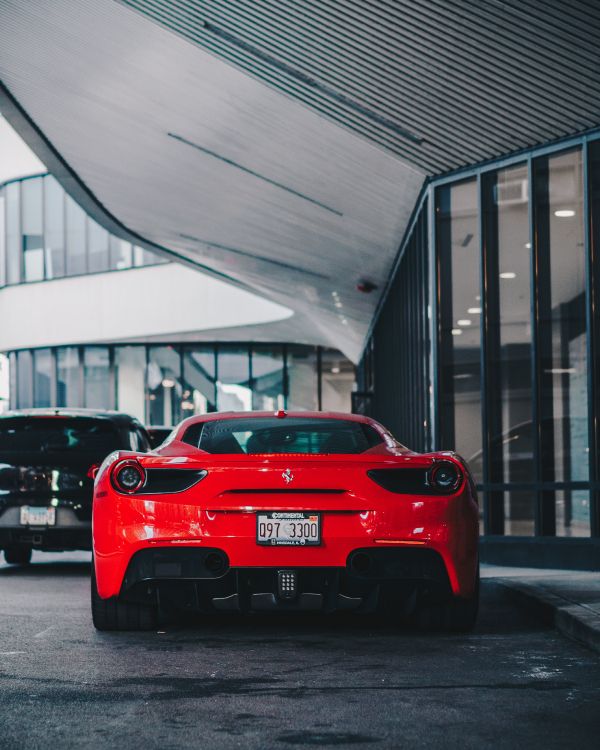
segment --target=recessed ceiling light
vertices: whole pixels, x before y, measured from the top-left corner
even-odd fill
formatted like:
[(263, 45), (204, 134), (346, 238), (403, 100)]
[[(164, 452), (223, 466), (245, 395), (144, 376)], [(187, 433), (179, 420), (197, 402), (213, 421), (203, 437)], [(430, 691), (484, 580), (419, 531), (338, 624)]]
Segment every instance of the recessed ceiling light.
[(333, 366), (331, 369), (331, 373), (334, 374), (339, 374), (340, 372), (340, 367), (338, 366)]
[(466, 311), (470, 314), (481, 314), (482, 310), (482, 308), (480, 307), (471, 307)]
[(162, 386), (165, 388), (173, 388), (175, 385), (175, 380), (174, 380), (170, 378), (164, 378), (162, 381)]
[(457, 325), (463, 327), (470, 326), (473, 322), (469, 319), (461, 319), (457, 321)]
[(462, 334), (463, 333), (462, 329), (458, 328), (454, 328), (450, 331), (453, 336), (457, 336)]
[(563, 218), (567, 218), (572, 217), (575, 215), (575, 211), (572, 209), (559, 209), (561, 210), (556, 210), (554, 213), (556, 217)]
[(343, 305), (338, 299), (334, 302), (334, 306), (337, 308), (339, 308), (343, 307)]
[(530, 242), (526, 242), (524, 246), (526, 249), (530, 249), (531, 248), (531, 244)]
[(516, 277), (516, 273), (512, 272), (504, 272), (500, 273), (500, 278), (505, 279), (513, 279)]

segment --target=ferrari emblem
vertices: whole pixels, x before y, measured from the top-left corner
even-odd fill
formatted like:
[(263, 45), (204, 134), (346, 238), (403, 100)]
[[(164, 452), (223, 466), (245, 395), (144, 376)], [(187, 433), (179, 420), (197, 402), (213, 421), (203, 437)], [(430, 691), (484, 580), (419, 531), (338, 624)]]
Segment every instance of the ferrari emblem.
[(293, 480), (293, 475), (290, 469), (288, 468), (282, 473), (282, 477), (286, 483), (287, 484), (291, 483)]

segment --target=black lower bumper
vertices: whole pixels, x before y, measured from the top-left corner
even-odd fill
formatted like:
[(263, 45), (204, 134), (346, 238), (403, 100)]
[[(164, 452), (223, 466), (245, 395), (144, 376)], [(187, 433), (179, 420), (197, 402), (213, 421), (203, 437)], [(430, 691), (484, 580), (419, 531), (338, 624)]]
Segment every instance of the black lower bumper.
[(13, 527), (5, 528), (0, 528), (0, 550), (17, 546), (26, 546), (45, 551), (91, 550), (92, 544), (91, 523), (89, 528), (84, 527), (72, 528), (57, 528), (47, 527), (35, 528), (29, 527), (17, 528)]
[(450, 597), (452, 592), (444, 563), (439, 553), (426, 549), (357, 549), (350, 554), (345, 567), (299, 567), (295, 568), (263, 567), (230, 567), (226, 554), (219, 549), (158, 548), (139, 551), (130, 560), (119, 598), (201, 613), (218, 612), (312, 611), (329, 612), (341, 610), (363, 612), (402, 610), (418, 596), (419, 600), (441, 601)]

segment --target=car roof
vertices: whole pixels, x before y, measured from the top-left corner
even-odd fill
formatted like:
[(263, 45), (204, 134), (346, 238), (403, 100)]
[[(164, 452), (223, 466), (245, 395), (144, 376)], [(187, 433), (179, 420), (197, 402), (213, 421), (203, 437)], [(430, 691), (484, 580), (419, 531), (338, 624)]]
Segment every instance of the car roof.
[(0, 414), (0, 419), (8, 418), (51, 417), (80, 418), (85, 418), (102, 419), (110, 421), (118, 425), (133, 424), (141, 424), (138, 419), (128, 414), (115, 411), (78, 408), (67, 408), (58, 407), (54, 408), (34, 408), (14, 410), (10, 410)]

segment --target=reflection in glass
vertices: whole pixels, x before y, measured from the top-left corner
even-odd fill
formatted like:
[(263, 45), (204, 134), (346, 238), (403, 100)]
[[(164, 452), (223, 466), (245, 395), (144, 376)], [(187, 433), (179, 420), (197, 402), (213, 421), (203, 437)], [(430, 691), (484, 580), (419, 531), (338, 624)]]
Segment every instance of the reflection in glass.
[(52, 358), (50, 349), (39, 349), (34, 351), (34, 407), (48, 407), (52, 405), (52, 395), (51, 391), (52, 383)]
[(88, 235), (89, 249), (88, 270), (90, 273), (108, 270), (109, 266), (109, 236), (107, 231), (94, 221), (88, 218)]
[[(481, 307), (480, 278), (480, 248), (477, 187), (475, 179), (442, 188), (437, 191), (437, 229), (441, 320), (440, 343), (440, 414), (441, 448), (456, 450), (468, 460), (482, 454), (480, 356), (480, 313), (473, 311)], [(473, 472), (478, 483), (482, 481), (481, 461), (473, 460)]]
[(44, 229), (45, 263), (46, 278), (50, 279), (62, 277), (65, 273), (64, 211), (64, 190), (52, 176), (48, 175), (44, 179)]
[(62, 407), (81, 407), (81, 402), (80, 372), (79, 361), (79, 352), (77, 347), (65, 347), (57, 350), (57, 406)]
[(21, 188), (22, 214), (22, 240), (24, 281), (36, 281), (44, 279), (44, 252), (42, 196), (42, 179), (23, 180)]
[(216, 411), (215, 355), (213, 346), (188, 348), (184, 348), (183, 359), (183, 389), (181, 405), (184, 417), (190, 416), (194, 414), (203, 414)]
[(231, 347), (224, 345), (218, 347), (217, 398), (217, 410), (222, 411), (247, 411), (252, 409), (252, 394), (250, 386), (249, 361), (249, 354), (248, 347)]
[[(586, 262), (583, 238), (583, 175), (581, 150), (577, 150), (535, 160), (536, 187), (540, 187), (536, 199), (536, 227), (539, 240), (538, 261), (540, 272), (539, 299), (540, 404), (542, 427), (540, 434), (543, 481), (589, 481), (589, 455), (587, 421), (587, 373), (585, 296), (586, 292)], [(589, 491), (556, 491), (555, 517), (557, 534), (573, 536), (590, 535)], [(552, 530), (552, 514), (548, 504), (552, 502), (552, 493), (544, 493), (545, 513), (549, 517), (548, 530)]]
[(107, 409), (113, 408), (110, 372), (110, 360), (108, 347), (90, 346), (84, 348), (84, 403), (86, 408)]
[(146, 368), (146, 351), (144, 346), (124, 346), (115, 348), (114, 361), (117, 402), (117, 410), (134, 416), (143, 422), (146, 418), (145, 372)]
[(17, 399), (19, 404), (19, 408), (29, 408), (33, 406), (33, 360), (31, 351), (26, 350), (18, 352), (17, 359)]
[(86, 258), (86, 215), (77, 203), (70, 197), (66, 195), (66, 236), (67, 258), (67, 275), (72, 275), (85, 274), (87, 269)]
[(181, 418), (182, 385), (181, 378), (181, 361), (178, 349), (171, 346), (153, 346), (148, 348), (148, 367), (146, 377), (148, 392), (148, 425), (170, 425), (178, 423)]
[(117, 270), (131, 268), (132, 264), (132, 247), (131, 243), (111, 235), (110, 238), (110, 268)]
[(7, 263), (6, 284), (15, 284), (21, 282), (21, 240), (20, 217), (20, 182), (14, 182), (6, 185), (5, 189), (6, 211), (6, 259)]
[(287, 407), (290, 411), (301, 410), (317, 411), (319, 407), (318, 396), (319, 385), (318, 378), (317, 354), (315, 347), (308, 347), (289, 345), (287, 351), (288, 387)]
[(353, 364), (337, 351), (323, 348), (321, 358), (322, 383), (321, 387), (322, 395), (322, 410), (326, 411), (351, 412), (351, 394), (355, 385), (355, 370)]
[(283, 350), (281, 346), (272, 347), (257, 347), (252, 349), (252, 408), (256, 410), (273, 411), (284, 408), (285, 404), (284, 395), (284, 375)]
[(5, 274), (6, 262), (6, 246), (5, 239), (6, 235), (5, 222), (5, 203), (4, 192), (0, 187), (0, 287), (4, 286), (6, 282)]
[[(508, 482), (533, 483), (536, 477), (533, 456), (532, 408), (531, 399), (531, 247), (529, 225), (529, 190), (527, 165), (519, 165), (496, 173), (491, 184), (492, 194), (489, 198), (490, 215), (486, 216), (488, 263), (491, 275), (488, 287), (488, 308), (490, 312), (488, 347), (489, 368), (488, 379), (489, 396), (488, 428), (491, 434), (489, 446), (489, 481), (495, 483)], [(504, 509), (504, 534), (529, 535), (534, 534), (535, 494), (533, 490), (503, 493), (504, 504), (499, 504), (499, 510)]]

